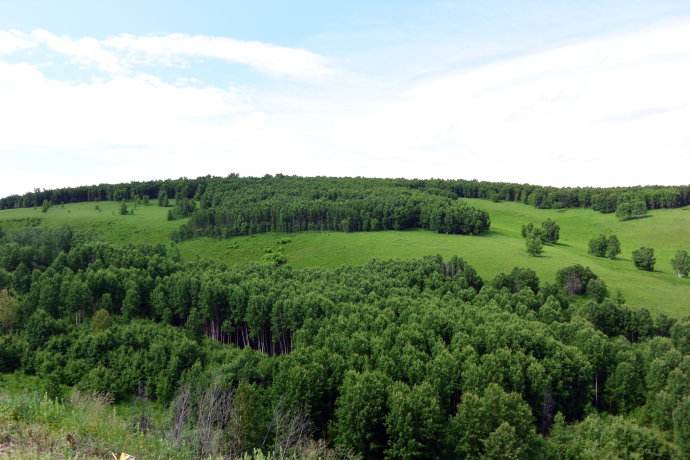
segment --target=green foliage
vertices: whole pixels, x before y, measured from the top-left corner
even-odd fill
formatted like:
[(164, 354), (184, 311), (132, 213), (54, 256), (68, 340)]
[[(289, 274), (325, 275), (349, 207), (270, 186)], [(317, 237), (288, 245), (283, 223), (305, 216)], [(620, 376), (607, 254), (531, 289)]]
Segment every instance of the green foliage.
[[(147, 458), (174, 460), (190, 460), (195, 454), (187, 445), (176, 445), (168, 440), (162, 433), (166, 427), (164, 410), (154, 403), (139, 401), (136, 406), (116, 405), (105, 396), (73, 392), (60, 400), (53, 399), (44, 391), (50, 384), (44, 380), (20, 374), (0, 375), (0, 436), (3, 440), (3, 455), (16, 460), (49, 460), (60, 459), (101, 460), (110, 456), (110, 452), (126, 452), (140, 458)], [(137, 419), (147, 421), (141, 427), (134, 422), (135, 414)]]
[(593, 255), (597, 257), (605, 257), (608, 245), (607, 244), (607, 237), (602, 234), (594, 238), (589, 241), (589, 254)]
[(173, 208), (169, 210), (167, 216), (168, 220), (175, 220), (185, 218), (191, 216), (196, 209), (196, 202), (193, 200), (184, 198), (176, 200), (175, 204)]
[(438, 191), (418, 190), (393, 181), (364, 179), (302, 178), (281, 176), (257, 178), (242, 178), (232, 176), (225, 179), (209, 181), (201, 197), (200, 208), (191, 215), (190, 220), (179, 228), (172, 236), (177, 242), (197, 236), (219, 236), (224, 237), (271, 232), (331, 231), (354, 232), (424, 228), (441, 233), (478, 235), (487, 232), (490, 226), (488, 213)]
[(623, 221), (643, 217), (647, 215), (647, 207), (645, 201), (640, 199), (636, 199), (631, 201), (624, 201), (618, 204), (616, 208), (616, 216), (619, 220)]
[(611, 235), (607, 238), (606, 245), (606, 250), (605, 254), (607, 258), (611, 259), (615, 259), (615, 258), (621, 251), (621, 247), (619, 239), (616, 235)]
[(589, 282), (594, 279), (598, 278), (588, 267), (584, 267), (581, 265), (575, 265), (563, 268), (557, 272), (556, 277), (557, 285), (570, 295), (582, 295), (586, 293)]
[(167, 191), (161, 189), (158, 194), (158, 206), (161, 207), (168, 207), (169, 205), (169, 199)]
[(51, 205), (50, 201), (46, 200), (44, 200), (41, 206), (41, 210), (44, 214), (45, 213), (50, 209)]
[[(567, 241), (548, 249), (549, 257), (530, 258), (528, 265), (543, 279), (552, 279), (558, 269), (565, 265), (593, 263), (585, 254), (588, 240), (603, 228), (609, 229), (631, 248), (646, 245), (654, 247), (657, 259), (671, 260), (679, 247), (690, 246), (690, 234), (683, 229), (690, 224), (690, 213), (680, 210), (652, 211), (654, 218), (638, 220), (633, 224), (619, 222), (612, 216), (581, 209), (555, 210), (537, 209), (506, 201), (495, 203), (484, 200), (471, 200), (470, 204), (490, 213), (493, 231), (480, 237), (459, 238), (449, 235), (420, 231), (392, 232), (309, 232), (286, 234), (264, 234), (229, 239), (199, 238), (185, 241), (177, 245), (183, 260), (192, 261), (199, 259), (219, 261), (234, 266), (260, 261), (266, 247), (275, 246), (280, 239), (289, 237), (293, 243), (284, 246), (284, 252), (293, 268), (332, 267), (348, 264), (362, 265), (374, 258), (384, 260), (392, 258), (410, 259), (438, 253), (448, 257), (461, 253), (487, 280), (526, 263), (525, 243), (519, 232), (521, 223), (529, 220), (540, 222), (549, 218), (557, 220)], [(64, 208), (54, 207), (45, 215), (34, 209), (16, 209), (0, 211), (0, 223), (8, 235), (3, 241), (10, 242), (19, 225), (38, 225), (36, 229), (56, 229), (68, 224), (79, 234), (89, 233), (99, 239), (119, 245), (136, 244), (169, 244), (170, 233), (185, 221), (166, 221), (166, 214), (169, 209), (154, 206), (138, 208), (136, 216), (122, 219), (118, 214), (118, 202), (100, 201), (101, 213), (94, 212), (94, 203), (68, 204)], [(647, 276), (630, 264), (600, 260), (595, 271), (607, 282), (612, 292), (623, 291), (629, 305), (677, 317), (686, 314), (685, 298), (690, 297), (690, 285), (677, 277), (671, 270), (656, 272), (654, 277)], [(665, 228), (662, 233), (655, 228)]]
[(680, 459), (690, 459), (690, 396), (686, 396), (677, 406), (673, 411), (673, 416), (674, 437), (678, 450)]
[(616, 235), (607, 236), (602, 234), (597, 237), (589, 241), (589, 253), (598, 257), (606, 257), (613, 260), (621, 252), (620, 241)]
[(565, 459), (607, 459), (630, 458), (650, 460), (657, 459), (672, 460), (673, 456), (673, 448), (658, 431), (640, 426), (630, 419), (619, 417), (603, 417), (596, 415), (591, 415), (581, 422), (570, 426), (566, 426), (562, 417), (558, 417), (551, 434), (547, 439), (550, 458)]
[(654, 271), (654, 267), (656, 260), (654, 253), (654, 249), (646, 247), (642, 247), (637, 250), (633, 251), (633, 262), (636, 267), (641, 270), (648, 271)]
[(687, 251), (683, 250), (678, 250), (671, 261), (671, 265), (678, 277), (687, 277), (690, 272), (690, 256)]
[(507, 393), (496, 384), (489, 384), (481, 396), (473, 393), (465, 393), (457, 413), (450, 421), (449, 439), (457, 456), (461, 458), (506, 458), (500, 456), (501, 452), (509, 458), (527, 459), (533, 457), (537, 442), (530, 408), (517, 393)]
[(523, 457), (525, 449), (522, 443), (524, 441), (518, 438), (515, 428), (507, 422), (502, 422), (500, 426), (488, 436), (484, 443), (484, 453), (481, 458), (484, 460), (518, 460)]
[[(642, 205), (650, 209), (674, 208), (690, 205), (690, 186), (653, 186), (643, 187), (589, 188), (585, 187), (567, 188), (545, 187), (526, 184), (502, 183), (467, 180), (374, 179), (349, 178), (344, 179), (326, 179), (332, 183), (348, 181), (373, 187), (378, 185), (403, 187), (413, 190), (421, 190), (457, 198), (481, 198), (496, 202), (509, 201), (529, 204), (541, 209), (590, 208), (605, 213), (615, 212), (619, 203), (633, 203), (633, 207)], [(225, 178), (207, 176), (191, 179), (184, 178), (172, 180), (107, 184), (50, 190), (38, 190), (22, 195), (15, 195), (0, 199), (0, 210), (39, 206), (45, 199), (60, 203), (71, 203), (92, 201), (132, 199), (136, 196), (159, 196), (163, 192), (173, 198), (202, 198), (207, 189), (220, 185), (262, 181), (267, 184), (274, 180), (323, 182), (325, 178), (304, 178), (279, 175), (260, 178), (241, 178), (234, 173)]]
[(130, 213), (128, 209), (127, 203), (123, 200), (120, 203), (119, 211), (120, 215), (127, 215)]
[(609, 296), (608, 290), (606, 284), (601, 280), (597, 278), (591, 278), (587, 283), (586, 289), (586, 293), (594, 298), (596, 301), (601, 302), (607, 297)]
[(389, 403), (390, 410), (385, 422), (389, 440), (385, 455), (385, 459), (432, 459), (440, 457), (439, 442), (442, 432), (442, 418), (436, 394), (428, 383), (417, 385), (411, 387), (402, 383), (394, 383), (390, 389), (389, 398)]
[(687, 317), (683, 319), (678, 321), (671, 327), (670, 331), (670, 335), (673, 341), (675, 347), (683, 353), (690, 354), (690, 318)]
[(97, 332), (107, 330), (112, 324), (112, 319), (108, 311), (102, 308), (96, 311), (91, 319), (91, 326), (93, 330)]
[[(311, 438), (372, 458), (542, 458), (552, 452), (603, 459), (626, 451), (639, 458), (667, 458), (684, 445), (684, 411), (676, 410), (690, 393), (690, 350), (687, 320), (652, 319), (648, 311), (627, 309), (622, 300), (606, 299), (607, 285), (589, 269), (577, 264), (559, 271), (555, 285), (540, 284), (536, 269), (510, 268), (487, 285), (464, 259), (433, 257), (413, 260), (377, 261), (360, 266), (303, 269), (259, 264), (237, 267), (206, 261), (182, 263), (176, 250), (161, 246), (124, 247), (92, 241), (61, 232), (37, 228), (12, 234), (1, 242), (0, 262), (10, 282), (18, 320), (12, 332), (0, 335), (0, 361), (6, 370), (21, 370), (43, 377), (42, 391), (66, 398), (65, 384), (90, 392), (108, 393), (121, 402), (138, 395), (162, 402), (175, 401), (169, 410), (181, 418), (175, 440), (198, 455), (238, 455), (255, 450), (295, 452)], [(270, 240), (257, 237), (258, 244), (272, 247), (270, 254), (299, 254), (303, 239), (296, 234), (289, 245), (277, 245), (280, 234)], [(565, 294), (590, 295), (597, 303), (571, 298)], [(619, 262), (600, 260), (596, 268), (608, 266)], [(505, 238), (499, 234), (472, 240)]]
[(526, 245), (527, 253), (531, 256), (535, 257), (540, 255), (543, 251), (543, 247), (541, 239), (534, 235), (530, 235), (525, 239)]
[(498, 274), (494, 279), (492, 283), (493, 287), (500, 290), (500, 289), (507, 288), (512, 293), (516, 293), (520, 291), (524, 288), (528, 288), (535, 293), (539, 291), (539, 278), (534, 270), (527, 268), (522, 268), (516, 267), (507, 275), (502, 273)]
[(560, 237), (560, 227), (553, 219), (548, 219), (542, 223), (543, 239), (544, 243), (552, 244), (556, 244)]
[(545, 244), (556, 244), (560, 237), (560, 226), (553, 220), (549, 218), (542, 223), (540, 227), (537, 227), (532, 223), (522, 226), (521, 233), (523, 237), (527, 239), (534, 238), (538, 239)]
[(0, 289), (0, 332), (11, 332), (17, 324), (19, 319), (19, 302), (13, 297), (9, 293), (6, 289)]
[(269, 266), (278, 267), (287, 264), (287, 258), (282, 251), (278, 251), (268, 248), (264, 255), (261, 259), (261, 262)]
[(25, 354), (27, 349), (27, 342), (20, 336), (12, 334), (8, 334), (6, 335), (0, 335), (0, 372), (12, 372), (21, 368), (22, 364), (22, 358)]
[(385, 415), (388, 411), (388, 392), (389, 380), (386, 375), (378, 371), (367, 371), (362, 373), (350, 372), (346, 374), (341, 389), (341, 394), (337, 401), (336, 416), (336, 439), (339, 444), (362, 454), (364, 458), (381, 458), (386, 445), (386, 434)]
[(631, 342), (647, 339), (652, 336), (658, 327), (654, 323), (651, 316), (648, 311), (644, 309), (638, 310), (632, 310), (613, 301), (608, 300), (598, 303), (590, 303), (585, 306), (585, 314), (588, 320), (598, 329), (610, 337), (623, 336)]

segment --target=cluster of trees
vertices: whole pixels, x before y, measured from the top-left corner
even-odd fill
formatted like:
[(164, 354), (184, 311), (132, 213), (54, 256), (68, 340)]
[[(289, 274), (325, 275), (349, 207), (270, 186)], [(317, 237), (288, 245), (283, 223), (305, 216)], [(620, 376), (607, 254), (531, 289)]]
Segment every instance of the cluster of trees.
[(192, 214), (190, 220), (175, 233), (174, 240), (180, 240), (198, 236), (219, 236), (223, 237), (277, 231), (281, 232), (318, 231), (326, 230), (351, 232), (424, 228), (443, 233), (476, 235), (488, 231), (491, 222), (487, 213), (453, 198), (397, 185), (392, 181), (361, 179), (301, 178), (277, 176), (257, 179), (233, 177), (209, 183), (200, 199), (200, 209)]
[(619, 220), (628, 220), (643, 217), (647, 215), (647, 205), (645, 201), (640, 198), (626, 200), (621, 202), (617, 205), (615, 213)]
[[(364, 266), (301, 270), (264, 264), (232, 269), (212, 262), (183, 264), (173, 247), (118, 247), (77, 239), (68, 229), (44, 230), (33, 228), (3, 236), (0, 246), (0, 370), (22, 369), (53, 382), (111, 394), (120, 399), (136, 394), (171, 404), (171, 435), (181, 442), (196, 436), (199, 455), (228, 455), (257, 448), (287, 447), (305, 434), (367, 458), (407, 459), (496, 458), (686, 458), (690, 441), (690, 319), (653, 318), (646, 310), (632, 311), (596, 288), (599, 279), (588, 269), (577, 265), (560, 271), (554, 284), (541, 281), (532, 270), (518, 268), (487, 283), (463, 259), (432, 257), (409, 261), (372, 262)], [(583, 307), (576, 307), (571, 295), (592, 294)]]
[[(621, 245), (617, 236), (613, 234), (608, 236), (602, 234), (589, 241), (589, 254), (599, 257), (606, 257), (614, 260), (616, 256), (621, 253)], [(638, 269), (646, 271), (653, 271), (656, 263), (656, 259), (653, 248), (645, 247), (641, 247), (632, 253), (632, 259), (634, 264)], [(686, 250), (678, 250), (670, 262), (673, 269), (677, 276), (681, 278), (687, 277), (690, 272), (690, 256)], [(525, 227), (523, 227), (523, 237), (525, 233)]]
[(609, 295), (607, 287), (603, 280), (593, 273), (589, 267), (576, 264), (559, 270), (556, 275), (556, 282), (559, 287), (568, 294), (574, 296), (589, 295), (600, 302)]
[(194, 179), (183, 178), (172, 180), (108, 184), (49, 190), (39, 190), (23, 195), (15, 195), (0, 199), (0, 209), (23, 207), (39, 207), (45, 200), (54, 204), (75, 202), (132, 199), (136, 196), (157, 197), (162, 191), (170, 198), (187, 197), (200, 199), (208, 186), (236, 188), (246, 181), (269, 183), (276, 180), (329, 183), (334, 188), (343, 184), (357, 183), (361, 188), (398, 187), (453, 198), (480, 198), (498, 201), (511, 201), (520, 202), (542, 208), (588, 208), (607, 213), (615, 212), (620, 208), (621, 216), (634, 215), (643, 209), (675, 208), (690, 205), (690, 185), (680, 186), (658, 186), (603, 188), (580, 187), (574, 188), (562, 188), (510, 183), (490, 182), (473, 180), (409, 179), (318, 178), (303, 178), (278, 175), (259, 178), (241, 178), (234, 173), (225, 178), (207, 176)]
[(621, 253), (621, 245), (620, 241), (616, 235), (612, 234), (608, 236), (601, 234), (589, 241), (589, 254), (599, 257), (605, 257), (611, 259), (615, 259), (617, 255)]
[[(168, 211), (168, 215), (167, 216), (168, 220), (174, 220), (184, 218), (191, 216), (196, 209), (196, 202), (192, 199), (182, 198), (176, 200), (174, 207)], [(168, 206), (168, 201), (166, 197), (162, 200), (160, 201), (166, 204), (161, 206)]]
[(6, 197), (0, 199), (0, 209), (8, 209), (28, 207), (39, 207), (46, 202), (50, 205), (94, 201), (135, 201), (149, 197), (157, 197), (162, 191), (172, 198), (184, 197), (189, 198), (198, 197), (202, 194), (207, 183), (214, 179), (209, 176), (193, 179), (182, 178), (164, 180), (115, 184), (104, 184), (45, 190), (38, 189), (23, 195), (14, 195)]
[(543, 244), (555, 244), (558, 242), (560, 235), (560, 226), (553, 220), (549, 218), (538, 227), (531, 223), (522, 226), (521, 233), (526, 242), (527, 253), (534, 256), (540, 255), (543, 251)]
[(549, 218), (538, 227), (531, 223), (522, 226), (521, 235), (525, 238), (533, 237), (539, 239), (545, 244), (556, 244), (560, 237), (560, 226), (553, 220)]

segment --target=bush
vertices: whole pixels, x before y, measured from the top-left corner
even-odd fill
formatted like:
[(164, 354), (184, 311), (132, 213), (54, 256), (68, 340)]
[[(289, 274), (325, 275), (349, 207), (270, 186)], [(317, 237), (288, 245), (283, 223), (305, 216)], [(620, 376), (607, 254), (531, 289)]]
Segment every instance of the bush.
[(634, 264), (638, 269), (653, 272), (656, 260), (654, 254), (654, 248), (642, 247), (640, 249), (633, 251), (633, 260)]

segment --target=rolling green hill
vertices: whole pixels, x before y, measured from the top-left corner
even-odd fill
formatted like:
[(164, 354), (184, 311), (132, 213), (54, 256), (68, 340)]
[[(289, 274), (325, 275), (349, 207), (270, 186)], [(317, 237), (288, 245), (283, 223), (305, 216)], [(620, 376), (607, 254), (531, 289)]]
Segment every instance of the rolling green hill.
[[(182, 255), (187, 261), (202, 258), (220, 260), (232, 265), (259, 260), (268, 248), (283, 250), (291, 266), (300, 267), (362, 264), (371, 259), (414, 258), (426, 255), (462, 256), (485, 278), (490, 279), (497, 273), (518, 266), (532, 267), (543, 280), (552, 280), (556, 271), (563, 266), (579, 263), (587, 266), (604, 279), (612, 291), (620, 290), (631, 306), (674, 316), (690, 314), (690, 280), (677, 278), (671, 270), (669, 261), (677, 249), (690, 249), (690, 208), (651, 211), (650, 217), (620, 223), (613, 214), (603, 214), (587, 209), (543, 210), (513, 202), (497, 203), (485, 200), (469, 200), (475, 207), (489, 211), (492, 223), (490, 234), (480, 236), (445, 235), (422, 230), (348, 233), (335, 232), (280, 234), (264, 234), (227, 239), (197, 238), (178, 244)], [(94, 202), (51, 207), (45, 214), (39, 209), (0, 210), (0, 223), (7, 228), (24, 223), (24, 219), (40, 219), (40, 225), (55, 226), (68, 225), (114, 243), (164, 243), (170, 241), (169, 236), (184, 220), (166, 221), (167, 210), (154, 205), (137, 207), (134, 215), (122, 216), (118, 214), (118, 203), (100, 202), (98, 211)], [(546, 247), (543, 256), (536, 258), (527, 256), (520, 232), (521, 225), (530, 222), (538, 223), (550, 217), (561, 225), (561, 240), (558, 245)], [(587, 255), (587, 244), (590, 238), (606, 232), (616, 233), (621, 240), (623, 253), (614, 261)], [(631, 263), (631, 252), (643, 245), (652, 247), (656, 250), (657, 265), (655, 273), (641, 272)]]

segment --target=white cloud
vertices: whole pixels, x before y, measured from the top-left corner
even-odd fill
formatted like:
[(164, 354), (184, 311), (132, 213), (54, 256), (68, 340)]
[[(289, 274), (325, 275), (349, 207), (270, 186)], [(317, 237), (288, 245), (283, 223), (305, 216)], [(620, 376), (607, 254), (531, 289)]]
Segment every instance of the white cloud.
[(35, 44), (25, 38), (25, 35), (19, 31), (13, 30), (4, 31), (0, 30), (0, 56), (6, 54), (10, 54), (20, 50), (26, 49), (35, 46)]
[[(676, 23), (614, 37), (592, 40), (417, 81), (394, 93), (379, 91), (383, 83), (359, 76), (356, 89), (340, 74), (309, 92), (278, 92), (261, 87), (217, 88), (197, 83), (171, 83), (149, 76), (124, 72), (100, 81), (76, 83), (51, 80), (30, 64), (0, 62), (0, 154), (3, 166), (0, 195), (38, 187), (184, 175), (225, 174), (232, 171), (257, 175), (280, 172), (303, 174), (473, 178), (566, 185), (615, 185), (649, 183), (687, 183), (690, 164), (690, 84), (690, 23)], [(120, 63), (143, 56), (156, 60), (168, 57), (167, 45), (134, 41), (98, 45), (120, 56)], [(178, 56), (212, 56), (215, 48), (195, 43), (188, 48), (176, 47)], [(90, 56), (91, 62), (109, 63), (89, 42), (79, 42), (75, 55)], [(259, 67), (262, 58), (245, 64)]]
[(29, 36), (36, 44), (45, 46), (50, 50), (64, 55), (69, 57), (81, 65), (87, 66), (94, 65), (105, 72), (112, 73), (119, 73), (123, 71), (123, 67), (120, 63), (120, 59), (112, 53), (104, 49), (101, 42), (91, 37), (86, 37), (76, 40), (66, 37), (61, 37), (44, 30), (34, 30)]

